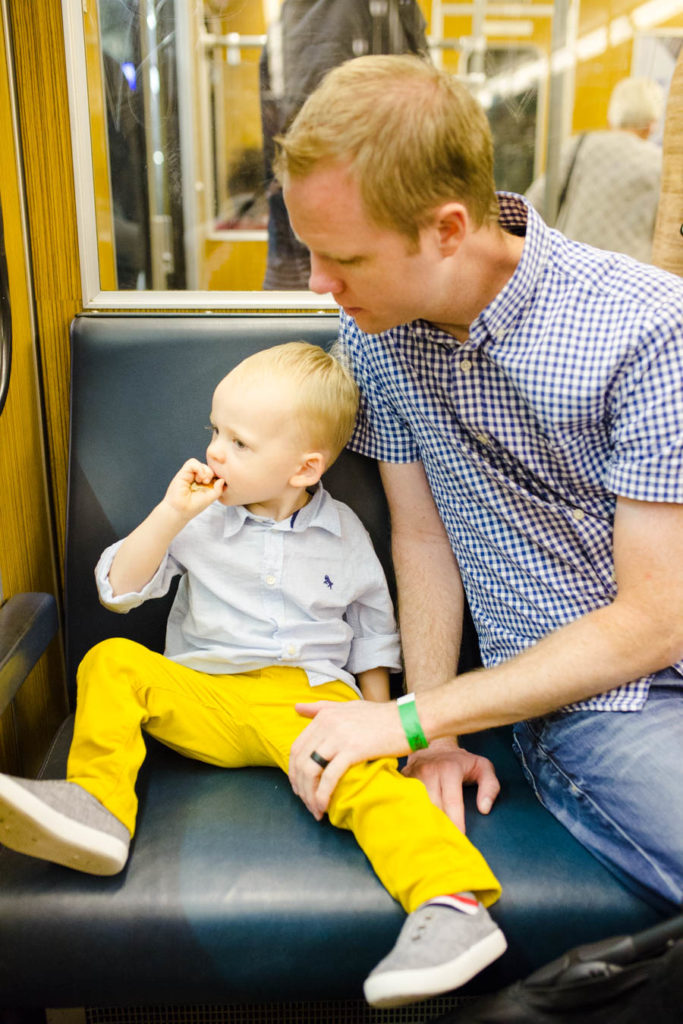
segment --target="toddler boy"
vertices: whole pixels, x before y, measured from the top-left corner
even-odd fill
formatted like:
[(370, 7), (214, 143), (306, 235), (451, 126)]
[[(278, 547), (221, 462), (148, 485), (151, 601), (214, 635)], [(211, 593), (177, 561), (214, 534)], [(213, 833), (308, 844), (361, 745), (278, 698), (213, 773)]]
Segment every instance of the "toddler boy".
[[(370, 539), (354, 513), (323, 490), (320, 478), (345, 445), (354, 425), (358, 398), (354, 380), (333, 357), (316, 346), (296, 342), (261, 351), (240, 363), (214, 390), (206, 463), (190, 458), (173, 478), (162, 501), (130, 535), (105, 550), (95, 571), (100, 598), (108, 608), (122, 613), (167, 592), (174, 576), (182, 576), (168, 621), (164, 656), (127, 639), (107, 639), (90, 650), (79, 667), (76, 721), (65, 781), (30, 781), (0, 775), (0, 839), (13, 849), (94, 874), (113, 875), (125, 866), (138, 812), (134, 785), (145, 755), (143, 731), (186, 756), (225, 767), (274, 764), (287, 771), (291, 745), (307, 724), (294, 707), (312, 700), (389, 700), (389, 670), (400, 670), (400, 652), (390, 595)], [(483, 908), (498, 898), (500, 887), (481, 855), (430, 800), (422, 783), (402, 776), (392, 758), (353, 766), (336, 789), (327, 814), (334, 825), (352, 830), (384, 885), (409, 914), (394, 949), (365, 979), (365, 996), (373, 1005), (390, 1006), (434, 995), (461, 985), (505, 951), (505, 938)], [(313, 750), (310, 755), (324, 771), (325, 760)]]

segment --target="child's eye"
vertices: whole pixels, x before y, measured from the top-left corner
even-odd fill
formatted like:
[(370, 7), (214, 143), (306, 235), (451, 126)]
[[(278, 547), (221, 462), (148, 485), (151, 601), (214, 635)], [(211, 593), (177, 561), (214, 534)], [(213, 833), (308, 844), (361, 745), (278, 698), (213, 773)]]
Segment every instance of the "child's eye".
[(246, 445), (238, 438), (233, 438), (233, 444), (238, 450), (242, 450), (246, 448)]

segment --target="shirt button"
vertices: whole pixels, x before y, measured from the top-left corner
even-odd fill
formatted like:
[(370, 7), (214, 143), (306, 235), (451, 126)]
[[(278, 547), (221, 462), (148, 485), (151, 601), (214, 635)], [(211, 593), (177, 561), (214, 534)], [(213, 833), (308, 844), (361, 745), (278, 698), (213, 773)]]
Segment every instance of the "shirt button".
[(489, 437), (485, 433), (481, 433), (476, 435), (476, 439), (483, 445), (488, 445), (490, 441)]
[(585, 516), (585, 512), (581, 509), (575, 508), (572, 513), (573, 518), (578, 521), (582, 520)]
[(275, 576), (271, 575), (268, 575), (265, 580), (268, 586), (272, 586), (275, 584), (276, 580)]
[(297, 653), (297, 649), (295, 645), (294, 644), (290, 644), (287, 649), (287, 654), (291, 656), (295, 655)]
[(471, 361), (467, 359), (463, 359), (459, 365), (460, 370), (464, 373), (466, 373), (470, 371), (473, 365)]

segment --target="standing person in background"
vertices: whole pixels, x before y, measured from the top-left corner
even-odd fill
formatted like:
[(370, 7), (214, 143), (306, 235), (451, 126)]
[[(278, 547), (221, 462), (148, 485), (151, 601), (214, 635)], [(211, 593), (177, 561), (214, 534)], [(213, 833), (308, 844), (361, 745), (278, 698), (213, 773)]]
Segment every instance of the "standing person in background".
[(269, 208), (267, 268), (263, 286), (266, 290), (307, 290), (310, 265), (308, 249), (293, 235), (279, 184), (273, 175), (274, 137), (285, 131), (309, 94), (315, 89), (327, 71), (351, 58), (371, 53), (409, 53), (427, 55), (426, 23), (415, 0), (284, 0), (278, 21), (271, 25), (266, 46), (260, 59), (260, 96), (266, 185)]
[[(648, 139), (662, 114), (663, 94), (660, 86), (648, 78), (634, 77), (621, 80), (612, 92), (608, 109), (609, 130), (583, 133), (569, 140), (563, 148), (560, 165), (560, 193), (557, 216), (552, 225), (572, 239), (604, 249), (624, 253), (643, 262), (650, 262), (659, 195), (662, 157), (660, 148)], [(545, 191), (544, 174), (532, 184), (526, 194), (533, 206), (543, 215)]]

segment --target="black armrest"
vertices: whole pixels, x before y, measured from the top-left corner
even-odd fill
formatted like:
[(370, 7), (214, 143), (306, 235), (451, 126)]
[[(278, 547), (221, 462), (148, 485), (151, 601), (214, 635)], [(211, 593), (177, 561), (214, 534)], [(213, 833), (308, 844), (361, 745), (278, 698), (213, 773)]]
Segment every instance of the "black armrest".
[(56, 603), (53, 595), (41, 593), (21, 593), (9, 598), (0, 609), (0, 715), (11, 702), (22, 684), (57, 632), (58, 622)]

